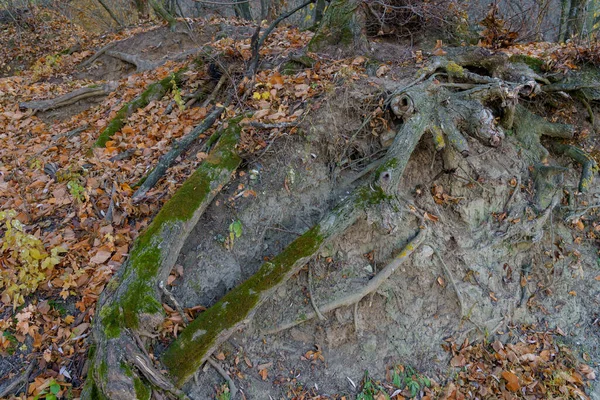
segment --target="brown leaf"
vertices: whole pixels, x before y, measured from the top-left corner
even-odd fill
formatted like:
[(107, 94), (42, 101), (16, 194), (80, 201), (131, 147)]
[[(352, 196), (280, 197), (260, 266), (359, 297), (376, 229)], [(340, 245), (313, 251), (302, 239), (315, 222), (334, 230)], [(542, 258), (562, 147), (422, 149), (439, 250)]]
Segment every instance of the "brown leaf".
[(518, 391), (520, 387), (518, 378), (514, 373), (507, 371), (503, 371), (501, 375), (507, 382), (506, 387), (510, 391), (514, 392)]
[(259, 371), (259, 375), (260, 375), (263, 381), (267, 381), (266, 380), (268, 376), (268, 372), (267, 369), (263, 369)]
[(95, 256), (90, 259), (90, 262), (96, 264), (101, 264), (107, 261), (111, 257), (112, 253), (112, 252), (101, 250), (97, 252)]

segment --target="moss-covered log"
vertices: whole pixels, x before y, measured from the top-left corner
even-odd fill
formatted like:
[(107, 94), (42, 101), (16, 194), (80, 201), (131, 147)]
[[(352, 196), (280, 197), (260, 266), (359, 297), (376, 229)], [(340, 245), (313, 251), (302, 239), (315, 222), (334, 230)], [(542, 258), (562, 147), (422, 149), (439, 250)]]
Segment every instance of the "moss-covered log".
[(136, 239), (130, 257), (106, 288), (101, 297), (94, 325), (94, 340), (96, 346), (84, 398), (92, 398), (94, 393), (100, 393), (111, 399), (147, 398), (144, 389), (148, 383), (179, 396), (183, 395), (152, 368), (152, 364), (139, 344), (139, 336), (153, 336), (156, 327), (163, 321), (163, 311), (158, 284), (166, 279), (176, 261), (183, 243), (213, 198), (228, 181), (241, 162), (235, 148), (240, 136), (242, 116), (229, 121), (228, 127), (221, 132), (220, 139), (205, 161), (200, 166), (184, 183), (164, 206), (145, 231)]
[(141, 94), (129, 102), (122, 106), (101, 133), (95, 142), (94, 147), (105, 147), (106, 143), (110, 140), (112, 136), (122, 129), (129, 117), (137, 110), (146, 106), (152, 101), (160, 100), (167, 92), (173, 88), (173, 84), (180, 85), (186, 69), (184, 68), (168, 76), (157, 82), (153, 83)]

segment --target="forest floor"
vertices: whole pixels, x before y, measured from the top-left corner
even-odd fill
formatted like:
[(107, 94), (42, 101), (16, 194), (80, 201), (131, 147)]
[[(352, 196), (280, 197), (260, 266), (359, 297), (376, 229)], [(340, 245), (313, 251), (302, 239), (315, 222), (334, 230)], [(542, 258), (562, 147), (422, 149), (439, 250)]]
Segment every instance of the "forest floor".
[[(442, 161), (429, 141), (423, 141), (412, 156), (402, 179), (403, 194), (435, 224), (428, 240), (381, 288), (353, 308), (343, 308), (289, 329), (282, 326), (313, 310), (310, 298), (318, 305), (361, 288), (420, 228), (407, 205), (385, 204), (333, 242), (263, 305), (250, 325), (222, 345), (215, 357), (246, 399), (519, 398), (600, 398), (595, 372), (600, 364), (600, 277), (598, 192), (595, 188), (560, 205), (538, 243), (527, 243), (509, 232), (532, 217), (533, 177), (516, 138), (509, 136), (500, 148), (489, 148), (473, 140), (471, 156), (462, 160), (455, 174), (442, 173)], [(90, 329), (98, 296), (129, 253), (131, 244), (160, 208), (206, 156), (202, 145), (219, 126), (208, 130), (141, 201), (133, 201), (134, 186), (181, 137), (191, 131), (210, 111), (210, 104), (179, 105), (202, 86), (214, 87), (219, 78), (204, 66), (189, 69), (167, 95), (134, 112), (104, 147), (93, 147), (97, 137), (122, 105), (141, 94), (147, 86), (192, 63), (193, 56), (208, 44), (225, 56), (214, 63), (231, 62), (227, 74), (236, 79), (251, 56), (250, 39), (254, 27), (241, 22), (214, 18), (182, 22), (174, 33), (164, 26), (145, 25), (111, 36), (90, 36), (73, 26), (50, 38), (37, 28), (20, 51), (8, 43), (18, 35), (29, 37), (17, 27), (8, 27), (3, 38), (0, 86), (0, 219), (3, 223), (0, 260), (0, 393), (33, 364), (19, 384), (20, 398), (78, 397), (86, 374)], [(384, 92), (408, 83), (427, 59), (419, 49), (374, 40), (375, 63), (364, 57), (337, 59), (315, 54), (313, 67), (297, 65), (292, 72), (278, 68), (305, 47), (312, 34), (284, 26), (274, 31), (262, 49), (263, 69), (257, 74), (251, 97), (242, 101), (239, 92), (218, 124), (246, 110), (255, 111), (242, 132), (243, 165), (207, 210), (184, 246), (168, 283), (190, 319), (215, 302), (320, 219), (329, 208), (355, 185), (355, 178), (387, 149), (395, 131), (382, 101)], [(540, 110), (552, 121), (573, 122), (578, 127), (578, 145), (596, 157), (600, 154), (598, 127), (589, 122), (584, 107), (567, 97), (554, 110)], [(116, 91), (53, 110), (32, 112), (19, 104), (60, 96), (76, 89), (114, 82)], [(212, 367), (206, 367), (184, 389), (192, 399), (227, 398), (228, 384)], [(539, 58), (554, 69), (577, 68), (567, 49), (539, 43), (505, 50)], [(155, 354), (159, 354), (185, 325), (181, 315), (166, 301), (166, 316)], [(86, 59), (112, 41), (111, 51), (135, 55), (157, 66), (145, 71), (106, 53), (81, 68)], [(579, 167), (558, 156), (552, 162), (571, 168), (563, 174), (565, 188), (577, 188)], [(218, 93), (215, 102), (225, 102), (224, 93)], [(188, 52), (191, 57), (175, 60), (175, 56)]]

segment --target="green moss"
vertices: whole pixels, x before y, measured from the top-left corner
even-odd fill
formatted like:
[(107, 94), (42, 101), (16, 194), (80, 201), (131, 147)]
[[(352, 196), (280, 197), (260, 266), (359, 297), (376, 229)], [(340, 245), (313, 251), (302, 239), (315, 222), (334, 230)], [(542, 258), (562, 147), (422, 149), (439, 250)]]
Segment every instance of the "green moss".
[(109, 338), (119, 337), (121, 327), (138, 328), (140, 313), (154, 314), (163, 312), (162, 304), (155, 298), (156, 284), (156, 276), (163, 261), (163, 253), (160, 248), (163, 235), (168, 233), (177, 223), (189, 220), (211, 192), (219, 190), (216, 180), (220, 176), (229, 176), (239, 165), (241, 160), (235, 149), (241, 133), (240, 121), (246, 116), (242, 115), (229, 120), (228, 127), (221, 131), (219, 140), (207, 158), (162, 208), (145, 231), (136, 239), (129, 261), (126, 265), (121, 280), (129, 280), (129, 285), (121, 297), (110, 306), (104, 306), (100, 312), (105, 335)]
[(391, 196), (385, 193), (383, 189), (379, 186), (371, 187), (362, 186), (357, 192), (358, 199), (357, 204), (359, 207), (366, 208), (367, 206), (376, 205), (382, 203), (382, 202), (391, 198)]
[(514, 62), (520, 62), (525, 64), (531, 68), (535, 72), (539, 73), (543, 72), (544, 62), (543, 60), (533, 57), (525, 55), (512, 55), (509, 59), (509, 61)]
[(131, 368), (124, 360), (120, 361), (120, 368), (124, 371), (125, 375), (129, 377), (133, 377), (133, 372)]
[(452, 61), (450, 61), (445, 68), (448, 73), (452, 76), (461, 77), (464, 75), (464, 71), (463, 67)]
[(395, 158), (391, 158), (378, 167), (375, 172), (375, 179), (378, 180), (381, 174), (386, 171), (394, 170), (398, 165), (398, 160)]
[(98, 371), (100, 379), (105, 379), (108, 372), (108, 367), (105, 360), (102, 360), (98, 369)]
[(150, 399), (151, 393), (150, 388), (147, 387), (142, 381), (139, 377), (135, 377), (134, 380), (134, 387), (136, 395), (137, 400), (146, 400)]
[(171, 345), (163, 355), (162, 360), (170, 373), (175, 379), (178, 385), (182, 385), (193, 372), (199, 367), (199, 363), (216, 341), (222, 332), (232, 328), (237, 324), (245, 320), (257, 305), (264, 293), (274, 288), (297, 267), (297, 263), (303, 258), (312, 256), (319, 248), (324, 240), (318, 226), (308, 231), (293, 242), (281, 253), (272, 260), (263, 264), (257, 273), (243, 283), (226, 294), (220, 301), (200, 315), (189, 325)]

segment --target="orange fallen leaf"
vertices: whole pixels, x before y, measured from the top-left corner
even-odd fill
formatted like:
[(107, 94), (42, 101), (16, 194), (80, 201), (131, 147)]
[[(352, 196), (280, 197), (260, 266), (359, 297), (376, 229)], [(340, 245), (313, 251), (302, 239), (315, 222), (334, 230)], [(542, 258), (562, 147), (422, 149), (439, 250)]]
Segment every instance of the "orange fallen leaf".
[(265, 381), (266, 380), (268, 376), (268, 372), (267, 369), (263, 369), (259, 371), (259, 375), (260, 375), (263, 381)]
[(520, 387), (518, 378), (514, 373), (507, 371), (503, 371), (501, 375), (507, 382), (506, 387), (510, 391), (514, 392), (518, 391)]

